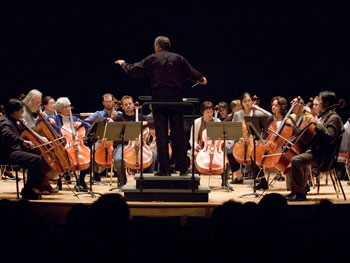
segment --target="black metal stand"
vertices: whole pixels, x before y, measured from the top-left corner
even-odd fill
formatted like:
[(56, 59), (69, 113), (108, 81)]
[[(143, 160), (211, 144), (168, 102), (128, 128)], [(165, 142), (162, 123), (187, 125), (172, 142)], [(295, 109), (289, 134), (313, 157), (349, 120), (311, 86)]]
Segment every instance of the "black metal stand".
[(238, 197), (240, 198), (253, 195), (253, 196), (258, 197), (261, 195), (256, 192), (256, 180), (257, 176), (256, 167), (256, 161), (255, 163), (256, 157), (256, 137), (253, 132), (252, 134), (253, 138), (253, 151), (254, 157), (252, 161), (253, 169), (253, 193), (250, 193), (244, 194)]
[(223, 144), (224, 148), (223, 153), (223, 172), (221, 176), (222, 180), (222, 182), (221, 187), (217, 188), (213, 188), (213, 190), (222, 189), (223, 189), (229, 192), (232, 192), (234, 189), (229, 185), (228, 180), (228, 172), (226, 164), (226, 133), (224, 129), (223, 134)]
[[(75, 194), (78, 195), (88, 194), (91, 195), (92, 198), (96, 198), (96, 194), (102, 195), (103, 194), (93, 192), (92, 189), (92, 179), (94, 175), (94, 167), (95, 157), (94, 159), (95, 154), (95, 150), (96, 136), (95, 138), (96, 133), (95, 131), (91, 131), (92, 135), (90, 149), (90, 165), (91, 169), (89, 181), (89, 189), (86, 191), (78, 191), (79, 192)], [(77, 185), (79, 186), (79, 177), (77, 180)], [(77, 187), (78, 190), (79, 190), (79, 187)], [(80, 174), (79, 175), (80, 177)]]
[(241, 137), (242, 131), (242, 124), (238, 122), (210, 122), (206, 124), (207, 126), (208, 137), (212, 140), (223, 140), (224, 149), (223, 150), (223, 165), (222, 182), (221, 187), (217, 188), (215, 188), (212, 190), (219, 189), (224, 189), (228, 191), (229, 192), (233, 191), (233, 188), (229, 185), (228, 180), (228, 170), (226, 164), (226, 140), (237, 140)]

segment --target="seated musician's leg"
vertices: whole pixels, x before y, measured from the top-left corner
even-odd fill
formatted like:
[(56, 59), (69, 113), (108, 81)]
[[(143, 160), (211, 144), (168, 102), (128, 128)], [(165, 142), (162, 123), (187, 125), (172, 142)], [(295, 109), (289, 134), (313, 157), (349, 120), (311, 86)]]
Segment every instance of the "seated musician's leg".
[(316, 159), (315, 158), (311, 152), (305, 152), (307, 153), (303, 153), (296, 156), (291, 159), (291, 192), (287, 197), (286, 195), (287, 200), (294, 201), (299, 201), (306, 200), (306, 189), (308, 178), (308, 174), (305, 172), (308, 165), (311, 165), (316, 163)]
[(116, 148), (115, 152), (114, 161), (114, 168), (116, 172), (118, 180), (118, 184), (121, 185), (121, 186), (126, 184), (126, 176), (122, 176), (126, 174), (122, 172), (122, 161), (123, 163), (122, 156), (122, 146), (120, 143)]
[(27, 169), (27, 180), (25, 185), (21, 192), (22, 198), (25, 199), (32, 199), (34, 200), (41, 199), (40, 188), (41, 190), (42, 167), (42, 158), (38, 155), (23, 151), (14, 151), (9, 154), (8, 159), (11, 164), (17, 164), (26, 169)]

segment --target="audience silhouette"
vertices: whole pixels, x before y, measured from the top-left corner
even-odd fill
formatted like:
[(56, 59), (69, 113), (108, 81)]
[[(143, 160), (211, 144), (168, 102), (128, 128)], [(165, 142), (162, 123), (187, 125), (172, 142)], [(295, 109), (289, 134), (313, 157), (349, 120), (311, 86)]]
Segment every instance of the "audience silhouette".
[[(281, 194), (271, 193), (262, 197), (258, 203), (252, 202), (241, 203), (234, 200), (230, 200), (216, 207), (209, 218), (187, 218), (187, 225), (177, 217), (131, 217), (129, 207), (122, 194), (106, 194), (101, 196), (90, 206), (83, 204), (75, 204), (67, 214), (64, 228), (50, 229), (45, 217), (34, 212), (32, 204), (28, 201), (22, 200), (18, 201), (0, 200), (0, 252), (3, 257), (16, 255), (16, 259), (38, 258), (39, 261), (52, 257), (53, 248), (61, 249), (60, 254), (69, 251), (70, 260), (86, 261), (126, 259), (131, 262), (142, 260), (151, 260), (156, 261), (167, 258), (185, 261), (192, 260), (228, 260), (232, 258), (239, 260), (262, 260), (275, 261), (283, 259), (290, 261), (310, 260), (335, 261), (346, 255), (347, 242), (342, 242), (347, 236), (349, 223), (342, 209), (346, 206), (335, 206), (330, 200), (321, 200), (320, 203), (302, 209), (309, 209), (309, 217), (301, 218), (290, 215), (290, 209), (285, 198)], [(62, 261), (60, 256), (49, 261)]]

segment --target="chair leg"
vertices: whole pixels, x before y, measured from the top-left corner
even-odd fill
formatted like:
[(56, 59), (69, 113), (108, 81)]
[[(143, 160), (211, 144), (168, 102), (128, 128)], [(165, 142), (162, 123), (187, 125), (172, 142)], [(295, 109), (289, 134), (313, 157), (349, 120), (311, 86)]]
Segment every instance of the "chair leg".
[(317, 190), (317, 194), (319, 194), (320, 187), (320, 183), (321, 179), (320, 181), (321, 176), (319, 173), (316, 177)]
[(16, 183), (16, 187), (17, 199), (19, 199), (19, 181), (18, 172), (18, 168), (16, 165), (15, 169)]
[(330, 177), (335, 191), (337, 195), (337, 198), (339, 198), (339, 196), (336, 183), (335, 175), (333, 173), (333, 169), (331, 169), (328, 174), (329, 174)]

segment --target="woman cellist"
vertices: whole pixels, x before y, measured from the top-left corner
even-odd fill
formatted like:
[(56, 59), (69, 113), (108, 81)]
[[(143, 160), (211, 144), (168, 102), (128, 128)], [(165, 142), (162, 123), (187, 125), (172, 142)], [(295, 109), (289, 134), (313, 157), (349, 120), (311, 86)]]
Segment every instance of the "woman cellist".
[[(252, 143), (253, 144), (251, 136), (247, 134), (244, 117), (247, 116), (269, 116), (272, 114), (265, 110), (260, 107), (256, 104), (257, 99), (254, 95), (254, 99), (249, 92), (245, 92), (240, 96), (240, 100), (242, 109), (236, 112), (233, 116), (232, 121), (238, 122), (242, 122), (243, 132), (243, 136), (242, 140), (235, 144), (229, 141), (226, 146), (226, 150), (231, 168), (232, 173), (237, 176), (231, 183), (239, 184), (243, 183), (243, 179), (241, 173), (239, 172), (240, 164), (251, 164), (251, 151), (253, 147)], [(250, 148), (250, 151), (246, 151), (246, 149)], [(251, 145), (245, 145), (246, 143)]]
[[(295, 132), (293, 123), (291, 119), (285, 117), (288, 111), (288, 102), (284, 97), (276, 96), (271, 99), (271, 107), (273, 115), (269, 117), (266, 124), (266, 128), (262, 135), (264, 142), (260, 143), (256, 146), (256, 163), (264, 168), (265, 168), (265, 161), (270, 159), (265, 155), (271, 155), (272, 159), (280, 159), (277, 157), (272, 157), (273, 156), (279, 153), (268, 150), (271, 144), (275, 146), (277, 150), (282, 152), (282, 144), (286, 143), (286, 142), (278, 136), (283, 134), (284, 139), (289, 139)], [(269, 187), (265, 176), (259, 176), (260, 181), (256, 188), (258, 190), (264, 189), (265, 190)], [(281, 134), (277, 134), (274, 132), (278, 132), (279, 129)], [(282, 143), (278, 142), (283, 141)]]
[[(201, 105), (200, 107), (200, 111), (202, 115), (202, 116), (196, 119), (195, 118), (194, 124), (191, 128), (190, 137), (189, 143), (191, 147), (191, 151), (190, 158), (192, 158), (192, 151), (194, 150), (195, 159), (197, 154), (202, 148), (202, 133), (205, 128), (207, 122), (211, 122), (214, 120), (213, 115), (214, 110), (212, 102), (208, 101), (204, 101)], [(194, 130), (194, 137), (195, 135), (194, 141), (192, 136), (193, 132), (193, 128)], [(194, 142), (194, 146), (193, 144), (192, 142)], [(192, 166), (192, 161), (191, 164)]]
[[(70, 100), (66, 97), (61, 97), (57, 99), (55, 106), (57, 111), (57, 115), (52, 115), (46, 117), (53, 126), (57, 133), (65, 135), (67, 139), (67, 146), (72, 144), (75, 139), (72, 133), (75, 130), (79, 130), (79, 128), (86, 130), (90, 128), (90, 124), (74, 116), (71, 116), (71, 105)], [(77, 167), (72, 167), (72, 170), (80, 170), (80, 174), (78, 180), (76, 184), (76, 191), (86, 191), (88, 188), (85, 182), (85, 177), (87, 173), (90, 173), (90, 149), (83, 145), (80, 137), (79, 139), (79, 158), (76, 158), (75, 154), (71, 154), (75, 150), (68, 151)], [(85, 133), (82, 135), (85, 136)]]
[[(203, 116), (195, 120), (194, 126), (196, 139), (195, 142), (195, 165), (198, 172), (202, 174), (216, 175), (224, 173), (223, 156), (222, 141), (218, 140), (214, 141), (208, 139), (207, 134), (206, 123), (214, 121), (220, 122), (220, 119), (217, 118), (218, 108), (215, 114), (215, 118), (213, 118), (213, 105), (210, 101), (206, 101), (201, 104), (200, 110)], [(192, 145), (192, 140), (190, 140), (190, 144)], [(191, 129), (193, 131), (193, 125)], [(191, 136), (192, 138), (192, 131)]]
[[(112, 117), (112, 121), (136, 121), (135, 105), (131, 96), (126, 95), (122, 97), (121, 102), (123, 113)], [(122, 170), (122, 157), (123, 155), (122, 150), (122, 146), (121, 142), (117, 142), (117, 145), (115, 149), (114, 164), (114, 168), (117, 174), (118, 180), (118, 185), (122, 186), (127, 183), (127, 179), (124, 175), (126, 174)], [(151, 165), (148, 168), (143, 170), (144, 172), (153, 173), (155, 168), (155, 164), (157, 159), (157, 152), (151, 149), (150, 148), (152, 155)], [(149, 120), (145, 115), (143, 121), (147, 121)], [(124, 144), (128, 145), (128, 142), (124, 140)], [(145, 158), (143, 161), (145, 162)]]

